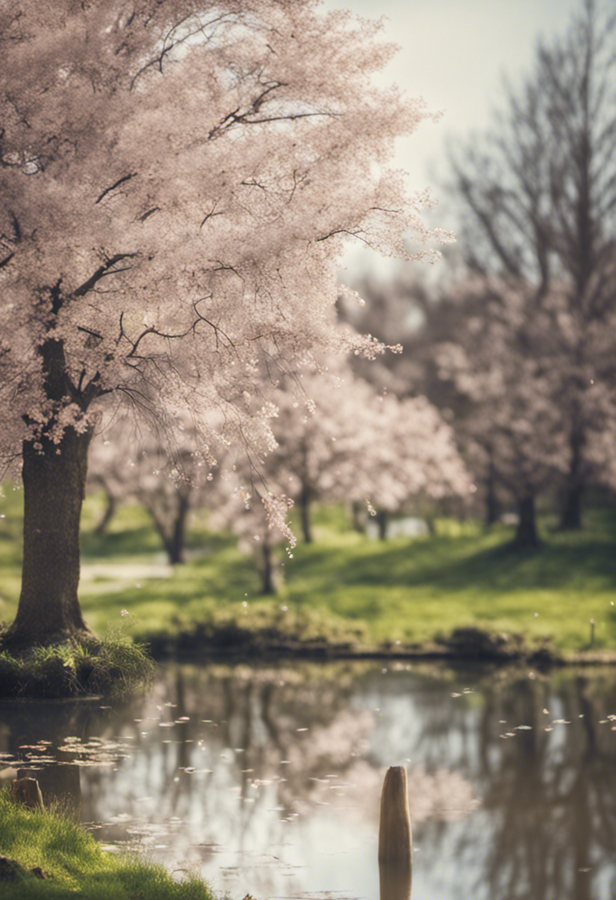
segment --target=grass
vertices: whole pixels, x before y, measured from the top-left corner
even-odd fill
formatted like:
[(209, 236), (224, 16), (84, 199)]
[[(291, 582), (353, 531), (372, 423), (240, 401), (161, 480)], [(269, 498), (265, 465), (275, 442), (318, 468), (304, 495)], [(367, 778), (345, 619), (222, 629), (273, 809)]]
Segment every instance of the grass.
[[(12, 801), (7, 790), (0, 793), (0, 855), (5, 855), (20, 865), (13, 880), (2, 880), (0, 893), (5, 900), (109, 900), (212, 900), (213, 895), (206, 884), (195, 876), (185, 875), (177, 881), (161, 866), (153, 865), (133, 857), (113, 855), (104, 851), (85, 830), (63, 818), (48, 812), (27, 810)], [(39, 867), (47, 877), (37, 877), (28, 870)]]
[[(123, 622), (135, 638), (163, 642), (181, 633), (196, 632), (207, 638), (215, 632), (232, 640), (239, 630), (284, 639), (345, 641), (364, 646), (387, 643), (422, 644), (447, 637), (456, 628), (477, 625), (494, 633), (509, 632), (522, 635), (526, 645), (538, 647), (549, 641), (557, 652), (578, 652), (590, 648), (591, 618), (595, 621), (593, 650), (616, 650), (616, 512), (609, 507), (590, 510), (583, 532), (559, 532), (542, 521), (545, 544), (538, 552), (523, 554), (507, 548), (512, 532), (504, 526), (487, 533), (477, 523), (438, 522), (436, 537), (395, 539), (382, 543), (351, 531), (341, 509), (323, 509), (315, 517), (315, 541), (309, 545), (299, 543), (290, 556), (281, 552), (286, 582), (277, 598), (262, 598), (254, 561), (237, 550), (233, 536), (209, 532), (205, 516), (193, 516), (189, 538), (189, 563), (171, 569), (166, 562), (144, 512), (135, 506), (122, 507), (105, 538), (97, 539), (91, 531), (100, 509), (101, 498), (90, 497), (85, 504), (81, 596), (86, 619), (99, 635)], [(2, 504), (0, 523), (0, 563), (2, 569), (0, 618), (10, 621), (16, 607), (19, 578), (20, 493), (8, 490)]]
[(16, 698), (52, 698), (99, 694), (116, 697), (130, 694), (138, 687), (147, 685), (153, 677), (154, 665), (149, 655), (142, 646), (123, 635), (108, 635), (105, 640), (92, 639), (82, 641), (75, 645), (36, 647), (22, 655), (14, 656), (6, 651), (0, 652), (0, 696)]

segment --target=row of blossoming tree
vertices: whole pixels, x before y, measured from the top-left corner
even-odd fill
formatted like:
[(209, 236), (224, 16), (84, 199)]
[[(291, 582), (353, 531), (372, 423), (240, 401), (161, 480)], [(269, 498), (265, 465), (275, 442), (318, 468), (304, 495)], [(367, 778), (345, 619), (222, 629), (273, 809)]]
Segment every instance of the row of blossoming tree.
[(354, 322), (387, 339), (387, 321), (412, 321), (405, 354), (393, 365), (392, 382), (401, 391), (418, 382), (451, 422), (487, 507), (487, 520), (493, 521), (504, 506), (514, 509), (518, 522), (516, 544), (537, 546), (536, 502), (542, 495), (557, 505), (561, 528), (581, 528), (584, 496), (589, 487), (613, 488), (616, 483), (616, 95), (616, 18), (608, 4), (585, 0), (566, 33), (555, 41), (538, 45), (534, 69), (523, 85), (510, 90), (491, 130), (464, 146), (452, 147), (449, 197), (456, 201), (461, 251), (446, 278), (437, 285), (415, 285), (406, 273), (385, 288), (374, 283), (362, 287), (377, 313)]
[[(172, 565), (183, 561), (187, 521), (191, 511), (202, 508), (209, 512), (211, 525), (233, 529), (244, 548), (258, 555), (264, 593), (275, 590), (275, 545), (296, 541), (286, 524), (288, 509), (295, 504), (301, 538), (308, 543), (313, 539), (312, 510), (314, 503), (344, 503), (365, 508), (383, 524), (388, 514), (408, 510), (433, 510), (441, 500), (456, 498), (464, 505), (474, 487), (458, 452), (453, 433), (434, 406), (422, 397), (399, 400), (395, 394), (379, 392), (339, 357), (331, 357), (318, 370), (298, 373), (299, 386), (281, 384), (270, 396), (277, 410), (270, 423), (276, 445), (259, 464), (245, 452), (230, 445), (212, 470), (204, 464), (198, 453), (195, 430), (188, 425), (175, 436), (175, 446), (171, 451), (162, 436), (140, 427), (137, 432), (126, 416), (117, 417), (102, 429), (92, 448), (89, 479), (93, 489), (103, 487), (109, 502), (100, 526), (104, 525), (114, 507), (129, 499), (140, 503), (149, 513)], [(259, 494), (282, 505), (274, 528)]]
[[(16, 618), (2, 639), (2, 646), (13, 649), (74, 639), (89, 633), (78, 602), (80, 518), (90, 441), (104, 411), (148, 418), (173, 447), (182, 428), (193, 428), (204, 469), (213, 469), (222, 448), (242, 447), (257, 471), (276, 444), (271, 428), (279, 386), (293, 383), (299, 368), (318, 364), (317, 355), (355, 352), (371, 356), (383, 349), (374, 339), (336, 328), (336, 263), (349, 236), (383, 253), (405, 256), (404, 236), (410, 231), (423, 243), (430, 236), (419, 215), (427, 197), (406, 195), (403, 176), (390, 166), (395, 136), (412, 132), (427, 114), (421, 101), (404, 99), (396, 90), (375, 88), (371, 79), (389, 60), (393, 48), (375, 41), (377, 27), (342, 12), (322, 13), (312, 0), (122, 0), (99, 3), (70, 0), (17, 0), (0, 8), (0, 292), (0, 397), (3, 419), (0, 450), (11, 474), (24, 477), (23, 583)], [(264, 490), (262, 499), (273, 526), (285, 529), (287, 503)]]

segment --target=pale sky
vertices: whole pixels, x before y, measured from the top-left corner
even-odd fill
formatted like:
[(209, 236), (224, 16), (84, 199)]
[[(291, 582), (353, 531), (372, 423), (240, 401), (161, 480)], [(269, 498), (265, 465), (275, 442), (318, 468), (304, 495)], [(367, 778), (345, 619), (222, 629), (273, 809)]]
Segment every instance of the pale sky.
[(400, 50), (387, 69), (387, 80), (398, 84), (412, 96), (422, 96), (432, 109), (446, 112), (439, 123), (424, 122), (412, 137), (398, 144), (397, 164), (410, 173), (409, 185), (417, 190), (430, 185), (438, 198), (433, 171), (445, 174), (444, 149), (447, 135), (464, 136), (487, 125), (490, 109), (500, 106), (503, 96), (503, 79), (506, 75), (514, 84), (531, 70), (536, 46), (540, 36), (548, 37), (564, 33), (574, 11), (580, 8), (582, 0), (381, 0), (377, 3), (366, 0), (325, 0), (325, 8), (348, 8), (368, 18), (388, 17), (383, 35), (400, 46)]

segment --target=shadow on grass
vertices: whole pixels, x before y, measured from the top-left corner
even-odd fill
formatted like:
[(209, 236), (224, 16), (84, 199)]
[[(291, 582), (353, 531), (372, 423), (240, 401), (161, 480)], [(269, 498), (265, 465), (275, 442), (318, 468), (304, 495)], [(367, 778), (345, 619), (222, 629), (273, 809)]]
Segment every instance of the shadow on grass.
[(429, 586), (446, 590), (464, 590), (473, 585), (480, 589), (484, 587), (505, 592), (522, 589), (557, 589), (601, 585), (606, 588), (616, 587), (616, 572), (614, 564), (616, 542), (590, 532), (576, 534), (572, 540), (568, 534), (555, 533), (538, 548), (523, 549), (516, 546), (504, 536), (487, 536), (479, 547), (477, 539), (439, 537), (408, 542), (393, 541), (380, 545), (363, 545), (350, 551), (324, 547), (304, 549), (293, 566), (293, 578), (304, 578), (308, 581), (318, 572), (330, 571), (338, 583), (367, 586)]
[[(161, 541), (148, 522), (138, 527), (127, 527), (121, 530), (111, 531), (102, 536), (98, 536), (92, 531), (81, 532), (81, 547), (84, 555), (92, 559), (106, 559), (118, 556), (133, 556), (158, 552), (163, 553), (164, 549)], [(235, 543), (226, 533), (204, 532), (189, 532), (185, 545), (187, 556), (205, 556), (219, 552)]]
[(84, 555), (93, 558), (105, 559), (119, 555), (126, 556), (150, 553), (161, 548), (160, 542), (150, 526), (144, 526), (137, 528), (129, 528), (111, 532), (99, 538), (92, 532), (81, 533), (81, 547)]

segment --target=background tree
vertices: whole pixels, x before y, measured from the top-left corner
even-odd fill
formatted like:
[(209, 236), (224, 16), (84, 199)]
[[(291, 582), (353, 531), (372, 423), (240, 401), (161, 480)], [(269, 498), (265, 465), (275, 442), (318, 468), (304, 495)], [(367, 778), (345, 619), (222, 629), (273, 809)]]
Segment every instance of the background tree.
[(310, 510), (313, 502), (359, 503), (383, 514), (398, 512), (410, 503), (424, 507), (427, 499), (433, 502), (446, 496), (467, 497), (470, 490), (470, 479), (457, 450), (452, 431), (435, 408), (423, 397), (400, 400), (393, 394), (379, 392), (369, 383), (354, 373), (350, 365), (334, 358), (323, 370), (302, 375), (302, 386), (310, 400), (308, 405), (300, 403), (292, 391), (280, 391), (276, 397), (277, 415), (271, 424), (278, 445), (268, 461), (285, 485), (285, 492), (297, 504), (304, 541), (312, 540)]
[[(263, 467), (256, 473), (246, 455), (242, 454), (233, 462), (230, 455), (218, 480), (218, 490), (213, 499), (213, 509), (209, 521), (212, 527), (230, 529), (238, 538), (239, 549), (255, 558), (260, 580), (260, 590), (263, 595), (275, 594), (283, 581), (280, 563), (280, 546), (286, 541), (289, 552), (297, 541), (291, 530), (288, 515), (293, 502), (287, 495), (287, 472), (279, 467), (280, 460), (270, 453), (265, 459)], [(254, 484), (257, 473), (262, 484)]]
[(371, 465), (368, 449), (383, 437), (374, 418), (376, 393), (364, 380), (354, 375), (349, 365), (340, 359), (331, 358), (317, 371), (303, 373), (301, 383), (306, 399), (302, 402), (290, 385), (276, 395), (277, 416), (272, 424), (277, 446), (270, 461), (285, 483), (285, 491), (297, 507), (302, 537), (307, 543), (312, 540), (311, 509), (315, 502), (345, 502), (359, 494), (364, 503), (368, 493), (370, 476), (377, 477)]
[(435, 512), (445, 500), (457, 501), (459, 510), (464, 508), (476, 488), (460, 455), (453, 430), (445, 421), (435, 406), (422, 396), (399, 399), (393, 394), (378, 397), (373, 422), (378, 437), (371, 445), (368, 457), (371, 506), (376, 511), (380, 537), (386, 538), (388, 516), (393, 513), (405, 512), (427, 517), (430, 529)]
[[(277, 413), (271, 424), (278, 446), (266, 457), (261, 473), (272, 494), (267, 502), (281, 502), (275, 497), (285, 494), (297, 508), (302, 536), (307, 543), (313, 540), (311, 513), (314, 503), (358, 503), (370, 509), (386, 529), (387, 514), (414, 506), (422, 511), (444, 497), (467, 498), (472, 490), (471, 480), (457, 450), (451, 429), (425, 397), (399, 399), (394, 395), (380, 395), (368, 382), (353, 373), (350, 365), (334, 357), (318, 371), (301, 373), (301, 384), (307, 400), (303, 403), (295, 391), (280, 388), (274, 396)], [(222, 505), (214, 517), (218, 523), (231, 528), (239, 535), (243, 549), (257, 552), (264, 594), (274, 592), (281, 575), (276, 564), (276, 545), (290, 538), (288, 529), (267, 529), (267, 518), (257, 496), (254, 472), (241, 461), (221, 477), (232, 480), (234, 491), (219, 492)], [(290, 505), (281, 510), (286, 515)]]
[(137, 427), (127, 414), (120, 414), (93, 440), (90, 453), (88, 480), (90, 487), (102, 487), (107, 501), (105, 512), (95, 531), (100, 534), (108, 522), (110, 516), (121, 503), (133, 501), (139, 503), (147, 512), (166, 552), (169, 563), (173, 565), (184, 562), (187, 521), (191, 510), (201, 508), (214, 492), (214, 475), (200, 454), (194, 431), (189, 424), (177, 428), (172, 447), (159, 433), (142, 423)]
[(489, 504), (493, 502), (497, 486), (501, 485), (515, 502), (518, 519), (514, 545), (521, 548), (533, 548), (539, 545), (535, 506), (537, 497), (553, 486), (558, 475), (567, 468), (567, 444), (561, 425), (560, 411), (554, 403), (554, 379), (560, 372), (553, 359), (558, 345), (546, 306), (537, 308), (535, 291), (500, 280), (492, 283), (482, 276), (461, 285), (442, 305), (441, 312), (456, 336), (431, 345), (438, 376), (449, 385), (448, 393), (457, 411), (456, 427), (470, 462), (478, 466), (477, 479), (484, 482)]
[[(420, 102), (404, 101), (396, 91), (375, 89), (369, 78), (389, 60), (392, 48), (374, 43), (376, 27), (340, 11), (321, 15), (311, 2), (278, 3), (273, 0), (142, 0), (129, 10), (121, 0), (100, 4), (21, 0), (0, 9), (0, 121), (0, 286), (4, 303), (0, 312), (0, 400), (3, 412), (2, 455), (23, 465), (25, 503), (22, 593), (16, 618), (4, 639), (5, 647), (64, 640), (86, 632), (77, 597), (79, 570), (79, 523), (89, 444), (101, 396), (155, 419), (170, 432), (188, 416), (199, 430), (203, 456), (212, 459), (218, 442), (242, 441), (256, 457), (272, 444), (263, 371), (274, 382), (298, 360), (309, 360), (313, 348), (374, 353), (374, 343), (332, 329), (336, 296), (333, 265), (349, 235), (378, 250), (405, 255), (402, 236), (410, 227), (421, 239), (428, 235), (418, 216), (420, 200), (405, 197), (401, 175), (388, 168), (395, 135), (412, 131), (426, 114)], [(221, 410), (224, 426), (212, 432), (201, 421), (213, 407)]]
[(502, 275), (535, 286), (538, 306), (557, 289), (566, 303), (555, 323), (561, 344), (561, 367), (554, 385), (553, 403), (559, 408), (568, 443), (568, 463), (563, 479), (562, 528), (579, 528), (582, 521), (582, 495), (589, 478), (590, 429), (596, 427), (595, 384), (608, 381), (609, 372), (600, 368), (595, 339), (607, 326), (616, 304), (616, 284), (609, 274), (614, 253), (616, 214), (616, 17), (608, 5), (586, 0), (565, 36), (551, 44), (541, 43), (537, 50), (534, 72), (520, 89), (510, 91), (491, 132), (452, 154), (455, 186), (465, 215), (465, 243), (471, 265), (478, 271)]

